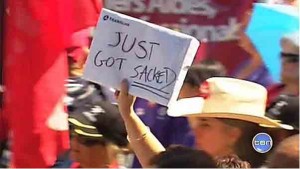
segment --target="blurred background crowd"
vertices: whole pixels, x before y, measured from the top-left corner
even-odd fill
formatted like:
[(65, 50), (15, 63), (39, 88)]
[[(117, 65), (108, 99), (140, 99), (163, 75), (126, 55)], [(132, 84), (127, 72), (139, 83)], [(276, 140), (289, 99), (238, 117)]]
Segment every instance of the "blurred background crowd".
[[(134, 152), (134, 147), (128, 143), (127, 132), (119, 111), (114, 89), (81, 79), (97, 21), (103, 7), (194, 36), (202, 43), (184, 81), (179, 97), (184, 98), (197, 96), (202, 83), (212, 77), (231, 77), (250, 81), (264, 86), (267, 90), (267, 101), (264, 116), (282, 124), (280, 129), (263, 126), (260, 122), (252, 123), (246, 118), (242, 123), (230, 120), (201, 122), (196, 130), (186, 117), (170, 117), (167, 113), (167, 107), (141, 98), (136, 98), (134, 105), (135, 113), (151, 131), (164, 147), (169, 147), (162, 153), (151, 159), (151, 165), (158, 167), (189, 167), (188, 163), (204, 168), (299, 167), (299, 5), (297, 0), (121, 0), (45, 0), (41, 1), (27, 0), (5, 0), (0, 2), (0, 83), (1, 102), (0, 113), (0, 167), (45, 168), (52, 167), (79, 167), (96, 168), (107, 167), (111, 168), (130, 167), (138, 168), (142, 167)], [(252, 139), (258, 132), (267, 132), (273, 139), (273, 147), (270, 152), (263, 154), (255, 152), (252, 146)], [(229, 126), (243, 133), (241, 137), (226, 132), (225, 126)], [(233, 146), (229, 140), (236, 137)]]

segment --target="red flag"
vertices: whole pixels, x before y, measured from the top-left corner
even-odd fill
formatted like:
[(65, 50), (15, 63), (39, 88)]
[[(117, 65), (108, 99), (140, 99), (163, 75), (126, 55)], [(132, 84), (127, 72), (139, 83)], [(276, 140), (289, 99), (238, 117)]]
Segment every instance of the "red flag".
[(102, 1), (103, 0), (73, 0), (73, 5), (75, 22), (75, 31), (79, 31), (79, 30), (87, 28), (87, 27), (96, 26), (97, 20), (98, 22), (98, 17), (102, 9), (103, 4)]
[(41, 167), (48, 167), (54, 164), (57, 156), (61, 151), (69, 147), (68, 133), (54, 130), (52, 129), (63, 126), (55, 126), (56, 120), (62, 120), (65, 116), (63, 108), (62, 99), (64, 95), (64, 81), (67, 77), (67, 59), (63, 51), (73, 30), (71, 21), (72, 11), (72, 0), (45, 0), (41, 1), (37, 0), (6, 0), (5, 33), (5, 40), (4, 83), (6, 87), (4, 110), (8, 116), (10, 128), (12, 132), (12, 165), (15, 167), (24, 167), (28, 168)]
[(8, 132), (7, 121), (4, 116), (4, 114), (0, 108), (0, 145), (1, 143), (1, 142), (6, 140), (7, 138)]
[(89, 51), (88, 49), (91, 43), (92, 37), (92, 33), (96, 25), (103, 5), (102, 0), (73, 0), (74, 18), (75, 31), (77, 31), (72, 35), (71, 39), (71, 43), (67, 50), (68, 52), (68, 56), (72, 58), (75, 62), (74, 66), (74, 71), (72, 71), (72, 75), (73, 74), (79, 75), (82, 74), (82, 69)]

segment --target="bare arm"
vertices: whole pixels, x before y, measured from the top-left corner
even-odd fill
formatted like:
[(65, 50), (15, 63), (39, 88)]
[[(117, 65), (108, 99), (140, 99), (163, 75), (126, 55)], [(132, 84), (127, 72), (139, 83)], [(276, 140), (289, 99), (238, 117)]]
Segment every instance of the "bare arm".
[(129, 141), (133, 150), (135, 153), (140, 162), (143, 167), (151, 167), (149, 164), (151, 158), (156, 155), (163, 151), (165, 151), (165, 149), (162, 145), (157, 139), (150, 131), (148, 128), (135, 113), (133, 109), (133, 105), (135, 98), (128, 93), (128, 85), (127, 81), (123, 81), (121, 85), (121, 89), (120, 93), (117, 94), (117, 98), (119, 106), (120, 111), (125, 124), (128, 135)]
[(245, 50), (250, 56), (250, 61), (248, 65), (247, 64), (241, 72), (240, 71), (236, 77), (240, 79), (245, 79), (249, 77), (254, 71), (262, 65), (263, 65), (263, 62), (260, 55), (253, 44), (251, 40), (247, 35), (245, 32), (245, 31), (249, 24), (250, 20), (252, 16), (252, 9), (247, 9), (249, 10), (245, 12), (243, 17), (242, 19), (242, 23), (241, 28), (239, 34), (240, 39), (239, 42), (239, 46)]
[(256, 70), (262, 65), (263, 65), (263, 61), (262, 61), (261, 57), (256, 49), (247, 35), (243, 32), (240, 37), (241, 38), (240, 41), (239, 45), (249, 54), (251, 58), (250, 57), (250, 62), (237, 76), (237, 78), (241, 79), (245, 79), (247, 78)]

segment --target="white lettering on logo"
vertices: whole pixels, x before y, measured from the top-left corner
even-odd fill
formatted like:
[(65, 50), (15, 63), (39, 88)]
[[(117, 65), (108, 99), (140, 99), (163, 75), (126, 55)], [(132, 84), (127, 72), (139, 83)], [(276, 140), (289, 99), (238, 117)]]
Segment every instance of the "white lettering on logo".
[[(144, 15), (140, 16), (140, 19), (147, 21), (151, 21), (151, 16), (145, 14), (157, 12), (164, 14), (181, 14), (200, 15), (205, 16), (210, 19), (213, 19), (217, 14), (218, 10), (211, 5), (211, 0), (149, 0), (147, 4), (145, 0), (106, 0), (105, 4), (107, 8), (118, 11), (123, 12), (145, 13)], [(232, 17), (228, 18), (227, 23), (216, 25), (201, 25), (188, 23), (188, 19), (183, 17), (179, 19), (179, 23), (160, 23), (160, 25), (175, 30), (191, 35), (200, 40), (207, 39), (208, 42), (228, 41), (239, 40), (238, 32), (241, 26), (236, 17)]]
[(121, 12), (125, 12), (146, 13), (153, 13), (157, 12), (165, 14), (183, 14), (200, 15), (205, 16), (209, 18), (214, 18), (216, 15), (218, 10), (212, 7), (213, 6), (209, 3), (212, 1), (208, 0), (149, 0), (148, 5), (145, 0), (106, 0), (105, 2), (106, 8)]
[(178, 29), (182, 32), (190, 35), (195, 37), (200, 40), (205, 39), (206, 39), (211, 42), (222, 41), (230, 41), (239, 39), (238, 32), (242, 24), (238, 22), (236, 18), (232, 17), (228, 19), (228, 24), (220, 25), (212, 26), (214, 25), (207, 25), (187, 24), (165, 24), (163, 25), (172, 29)]

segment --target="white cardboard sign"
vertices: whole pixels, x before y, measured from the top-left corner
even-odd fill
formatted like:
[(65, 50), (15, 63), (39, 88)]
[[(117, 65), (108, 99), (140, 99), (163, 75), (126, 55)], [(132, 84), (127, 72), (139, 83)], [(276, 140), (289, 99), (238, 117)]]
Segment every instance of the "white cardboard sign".
[(167, 106), (176, 101), (188, 68), (192, 63), (199, 45), (198, 40), (190, 36), (131, 17), (105, 9), (103, 9), (96, 28), (89, 56), (87, 60), (86, 66), (83, 77), (88, 80), (95, 82), (108, 87), (119, 89), (122, 79), (127, 79), (130, 85), (129, 92), (133, 95), (153, 101), (163, 105)]

